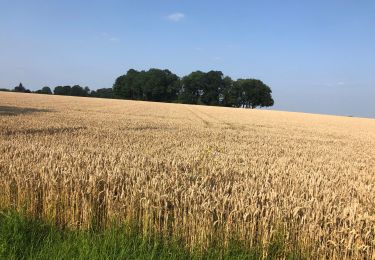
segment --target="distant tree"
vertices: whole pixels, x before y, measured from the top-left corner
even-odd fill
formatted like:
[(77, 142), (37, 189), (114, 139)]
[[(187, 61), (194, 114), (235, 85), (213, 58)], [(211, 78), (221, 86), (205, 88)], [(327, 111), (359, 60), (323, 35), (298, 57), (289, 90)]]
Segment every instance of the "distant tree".
[(41, 94), (52, 94), (52, 92), (50, 88), (51, 87), (45, 86), (41, 89)]
[(71, 87), (69, 86), (58, 86), (54, 88), (54, 94), (57, 95), (70, 95), (71, 89)]
[(65, 94), (63, 95), (71, 95), (71, 86), (67, 85), (65, 86), (63, 86), (63, 90)]
[(57, 95), (63, 95), (80, 96), (89, 96), (91, 91), (90, 90), (88, 86), (84, 87), (84, 88), (78, 85), (74, 85), (73, 87), (67, 86), (58, 86), (54, 88), (54, 94)]
[[(259, 106), (260, 107), (270, 107), (274, 105), (274, 100), (272, 97), (272, 92), (271, 88), (262, 82), (263, 83), (258, 86), (257, 87), (255, 92), (256, 100), (255, 107)], [(254, 107), (255, 106), (251, 107), (254, 108)]]
[(7, 92), (12, 91), (10, 89), (2, 88), (0, 88), (0, 91)]
[(137, 79), (139, 72), (133, 69), (130, 69), (126, 74), (121, 76), (117, 78), (113, 86), (113, 90), (115, 97), (117, 97), (127, 99), (141, 99), (142, 95), (142, 91), (141, 86), (137, 84)]
[(85, 96), (89, 96), (91, 92), (90, 88), (87, 86), (84, 87)]
[(237, 107), (253, 108), (260, 107), (268, 107), (273, 105), (274, 101), (271, 94), (272, 92), (270, 88), (265, 84), (261, 81), (256, 79), (240, 79), (235, 82), (233, 86), (233, 90), (231, 93), (231, 100), (234, 101), (233, 105)]
[(179, 94), (179, 100), (183, 103), (195, 104), (216, 105), (220, 105), (223, 100), (223, 94), (225, 90), (227, 84), (229, 84), (228, 80), (229, 78), (224, 79), (223, 73), (220, 71), (210, 71), (206, 73), (201, 71), (195, 71), (186, 76), (182, 78), (181, 85), (182, 85), (181, 90)]
[(181, 89), (179, 95), (179, 101), (183, 103), (192, 104), (196, 104), (201, 103), (201, 96), (203, 95), (204, 81), (204, 72), (200, 71), (195, 71), (186, 76), (182, 78), (181, 83)]
[(71, 88), (70, 93), (69, 95), (74, 96), (86, 96), (86, 92), (82, 87), (78, 85), (75, 85)]
[(41, 89), (41, 92), (44, 94), (52, 94), (52, 92), (50, 88), (51, 87), (45, 86)]
[(131, 68), (126, 74), (121, 76), (117, 78), (113, 86), (113, 90), (114, 96), (120, 98), (140, 100), (155, 101), (172, 102), (176, 100), (179, 89), (179, 78), (168, 70), (152, 69), (148, 71), (137, 71)]
[(179, 82), (179, 77), (167, 70), (151, 69), (148, 71), (143, 73), (144, 88), (143, 92), (145, 95), (146, 100), (169, 102), (176, 101), (177, 97)]
[(47, 86), (46, 86), (41, 89), (35, 91), (34, 93), (41, 94), (52, 94), (52, 93), (51, 89)]
[(65, 95), (63, 94), (64, 92), (63, 87), (61, 86), (56, 86), (53, 91), (54, 94), (57, 95)]
[(202, 103), (208, 105), (219, 105), (220, 101), (220, 95), (223, 90), (225, 85), (223, 73), (220, 71), (210, 71), (205, 74), (205, 82), (202, 95), (201, 98)]
[(95, 91), (91, 91), (91, 92), (90, 96), (94, 97), (103, 98), (112, 98), (114, 97), (113, 90), (112, 88), (100, 88), (102, 89), (98, 89)]
[(223, 79), (223, 83), (224, 82), (222, 91), (220, 93), (220, 105), (224, 106), (231, 107), (236, 103), (236, 95), (232, 93), (235, 93), (233, 81), (229, 76), (227, 76)]

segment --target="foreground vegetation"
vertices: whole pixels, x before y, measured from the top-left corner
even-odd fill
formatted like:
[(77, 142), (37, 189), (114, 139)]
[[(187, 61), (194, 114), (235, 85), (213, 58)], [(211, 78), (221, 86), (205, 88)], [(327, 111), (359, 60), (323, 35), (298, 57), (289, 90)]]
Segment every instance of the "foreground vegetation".
[(263, 258), (269, 254), (267, 248), (276, 241), (281, 241), (281, 258), (289, 256), (290, 252), (304, 252), (312, 258), (375, 258), (375, 185), (375, 120), (366, 119), (265, 111), (131, 101), (23, 94), (3, 92), (0, 96), (0, 203), (2, 208), (22, 212), (27, 216), (52, 224), (62, 230), (78, 230), (84, 234), (85, 230), (111, 230), (112, 224), (136, 223), (138, 236), (150, 238), (154, 241), (175, 241), (189, 252), (209, 252), (213, 248), (220, 248), (225, 252), (230, 252), (231, 245), (235, 240), (245, 251), (260, 247)]
[(275, 240), (264, 249), (260, 246), (249, 249), (245, 248), (238, 242), (231, 242), (226, 250), (222, 247), (213, 245), (205, 251), (197, 251), (189, 252), (179, 241), (172, 241), (159, 237), (142, 237), (136, 227), (122, 226), (117, 225), (105, 230), (95, 230), (77, 231), (59, 228), (53, 225), (44, 222), (40, 220), (31, 219), (17, 213), (8, 211), (4, 212), (0, 212), (0, 259), (21, 259), (25, 258), (30, 259), (260, 259), (264, 256), (269, 259), (277, 258), (282, 256), (286, 256), (290, 259), (300, 259), (305, 256), (298, 251), (290, 252), (286, 252), (282, 240), (278, 239)]

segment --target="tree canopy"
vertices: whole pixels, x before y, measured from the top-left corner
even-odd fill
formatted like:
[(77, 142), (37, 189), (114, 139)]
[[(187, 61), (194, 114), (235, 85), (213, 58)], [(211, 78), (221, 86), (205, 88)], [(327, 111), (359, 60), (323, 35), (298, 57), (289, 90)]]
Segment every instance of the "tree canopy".
[(181, 88), (179, 94), (179, 98), (180, 102), (185, 103), (193, 104), (216, 105), (223, 105), (224, 97), (226, 91), (231, 85), (232, 80), (228, 77), (224, 77), (223, 73), (220, 71), (210, 71), (206, 73), (201, 71), (195, 71), (186, 76), (182, 78), (181, 83), (182, 83)]
[(152, 69), (145, 71), (137, 71), (131, 68), (126, 74), (121, 76), (117, 78), (113, 86), (113, 92), (115, 97), (129, 99), (150, 101), (171, 102), (177, 100), (177, 98), (179, 87), (179, 80), (178, 76), (172, 73), (168, 70)]
[(46, 86), (41, 89), (34, 92), (36, 93), (41, 94), (52, 94), (52, 92), (50, 88), (51, 87)]
[(238, 79), (237, 81), (233, 82), (231, 87), (226, 90), (225, 95), (225, 105), (228, 106), (249, 108), (266, 107), (273, 106), (274, 102), (271, 94), (272, 92), (270, 88), (260, 80), (254, 79)]
[(186, 76), (180, 78), (168, 70), (152, 69), (145, 71), (138, 71), (131, 68), (126, 74), (117, 78), (113, 86), (113, 93), (114, 97), (127, 99), (151, 101), (172, 102), (177, 102), (189, 104), (197, 104), (221, 106), (251, 108), (272, 106), (274, 102), (271, 95), (272, 91), (268, 86), (261, 81), (256, 79), (241, 79), (234, 81), (229, 77), (224, 75), (221, 71), (208, 71), (210, 72), (195, 71)]
[(84, 88), (78, 85), (75, 85), (72, 87), (68, 85), (66, 86), (58, 86), (54, 88), (54, 94), (57, 95), (61, 95), (80, 96), (89, 96), (90, 94), (90, 89), (87, 87)]
[(114, 97), (113, 93), (113, 89), (111, 88), (101, 88), (93, 91), (91, 91), (90, 95), (91, 97), (106, 98), (112, 98)]

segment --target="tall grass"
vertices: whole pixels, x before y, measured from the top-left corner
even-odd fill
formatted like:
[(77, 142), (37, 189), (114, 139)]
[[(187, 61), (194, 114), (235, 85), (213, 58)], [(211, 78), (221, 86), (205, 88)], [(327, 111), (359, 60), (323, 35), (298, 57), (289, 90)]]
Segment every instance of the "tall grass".
[(281, 256), (287, 255), (289, 259), (299, 259), (303, 256), (297, 252), (290, 252), (286, 254), (283, 241), (276, 240), (271, 243), (268, 248), (255, 247), (251, 249), (243, 247), (239, 242), (232, 241), (226, 250), (220, 247), (212, 246), (203, 252), (191, 252), (178, 242), (159, 237), (144, 237), (135, 227), (123, 226), (114, 226), (104, 231), (92, 230), (81, 231), (76, 230), (62, 229), (54, 225), (48, 224), (40, 220), (28, 218), (21, 214), (9, 211), (0, 212), (0, 258), (3, 259), (261, 259), (264, 254), (262, 251), (266, 249), (269, 260)]

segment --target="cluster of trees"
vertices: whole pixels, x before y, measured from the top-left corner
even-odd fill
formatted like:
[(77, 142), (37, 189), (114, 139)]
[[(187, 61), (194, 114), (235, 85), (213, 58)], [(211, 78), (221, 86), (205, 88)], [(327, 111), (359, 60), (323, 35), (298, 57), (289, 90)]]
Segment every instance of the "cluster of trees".
[(53, 91), (52, 91), (50, 87), (46, 86), (38, 90), (34, 91), (30, 91), (30, 90), (25, 88), (21, 82), (20, 84), (13, 89), (0, 88), (0, 91), (7, 91), (28, 93), (47, 94), (63, 95), (76, 96), (90, 97), (109, 98), (114, 98), (113, 92), (113, 88), (102, 88), (95, 90), (91, 91), (88, 87), (84, 87), (84, 88), (78, 85), (70, 86), (59, 86), (55, 87)]
[(35, 91), (31, 91), (28, 89), (24, 87), (22, 83), (21, 83), (17, 86), (13, 88), (15, 89), (9, 90), (11, 89), (1, 88), (0, 91), (4, 91), (8, 92), (12, 91), (13, 92), (32, 93), (45, 94), (52, 94), (52, 92), (50, 88), (48, 87), (43, 87), (42, 89)]
[(211, 71), (207, 72), (197, 71), (193, 72), (186, 76), (180, 78), (168, 70), (152, 69), (145, 71), (138, 71), (131, 69), (124, 75), (117, 78), (113, 86), (113, 93), (115, 97), (127, 99), (150, 101), (173, 102), (192, 104), (199, 104), (220, 106), (252, 108), (259, 107), (268, 107), (273, 105), (274, 101), (271, 94), (271, 89), (261, 81), (256, 79), (239, 79), (235, 81), (229, 77), (224, 75), (221, 71)]
[(36, 93), (41, 94), (52, 94), (52, 92), (50, 88), (51, 87), (46, 86), (41, 89), (34, 92)]
[(85, 97), (90, 97), (109, 98), (113, 98), (113, 92), (112, 88), (104, 88), (98, 89), (95, 91), (91, 91), (89, 87), (82, 87), (78, 85), (73, 85), (75, 86), (59, 86), (55, 87), (53, 93), (56, 95), (80, 96)]
[(61, 95), (78, 96), (89, 96), (90, 94), (90, 90), (88, 87), (84, 87), (84, 88), (78, 85), (73, 85), (75, 86), (58, 86), (54, 88), (54, 94), (57, 95)]
[[(224, 75), (221, 71), (211, 71), (207, 72), (197, 71), (193, 72), (188, 75), (181, 78), (170, 71), (153, 68), (147, 71), (139, 71), (131, 69), (124, 75), (117, 78), (112, 88), (103, 88), (92, 91), (87, 87), (82, 87), (78, 85), (70, 86), (56, 86), (53, 91), (47, 86), (33, 93), (76, 96), (91, 97), (128, 99), (137, 100), (163, 102), (174, 102), (190, 104), (198, 104), (219, 106), (253, 108), (273, 106), (274, 102), (271, 89), (260, 80), (254, 79), (243, 79), (233, 80), (229, 77)], [(30, 93), (31, 91), (27, 89), (21, 83), (12, 91)]]
[(53, 93), (56, 95), (64, 95), (75, 96), (90, 97), (109, 98), (113, 98), (113, 92), (112, 88), (102, 88), (95, 90), (91, 91), (89, 87), (82, 87), (78, 85), (73, 85), (75, 86), (59, 86), (55, 87)]
[(91, 91), (90, 95), (91, 97), (106, 98), (114, 98), (113, 89), (111, 88), (101, 88), (96, 90)]
[(131, 68), (126, 75), (123, 75), (117, 78), (113, 86), (113, 91), (115, 96), (120, 98), (138, 100), (150, 101), (171, 102), (176, 100), (178, 96), (179, 84), (179, 77), (172, 73), (168, 70), (152, 69), (148, 71), (137, 71)]

